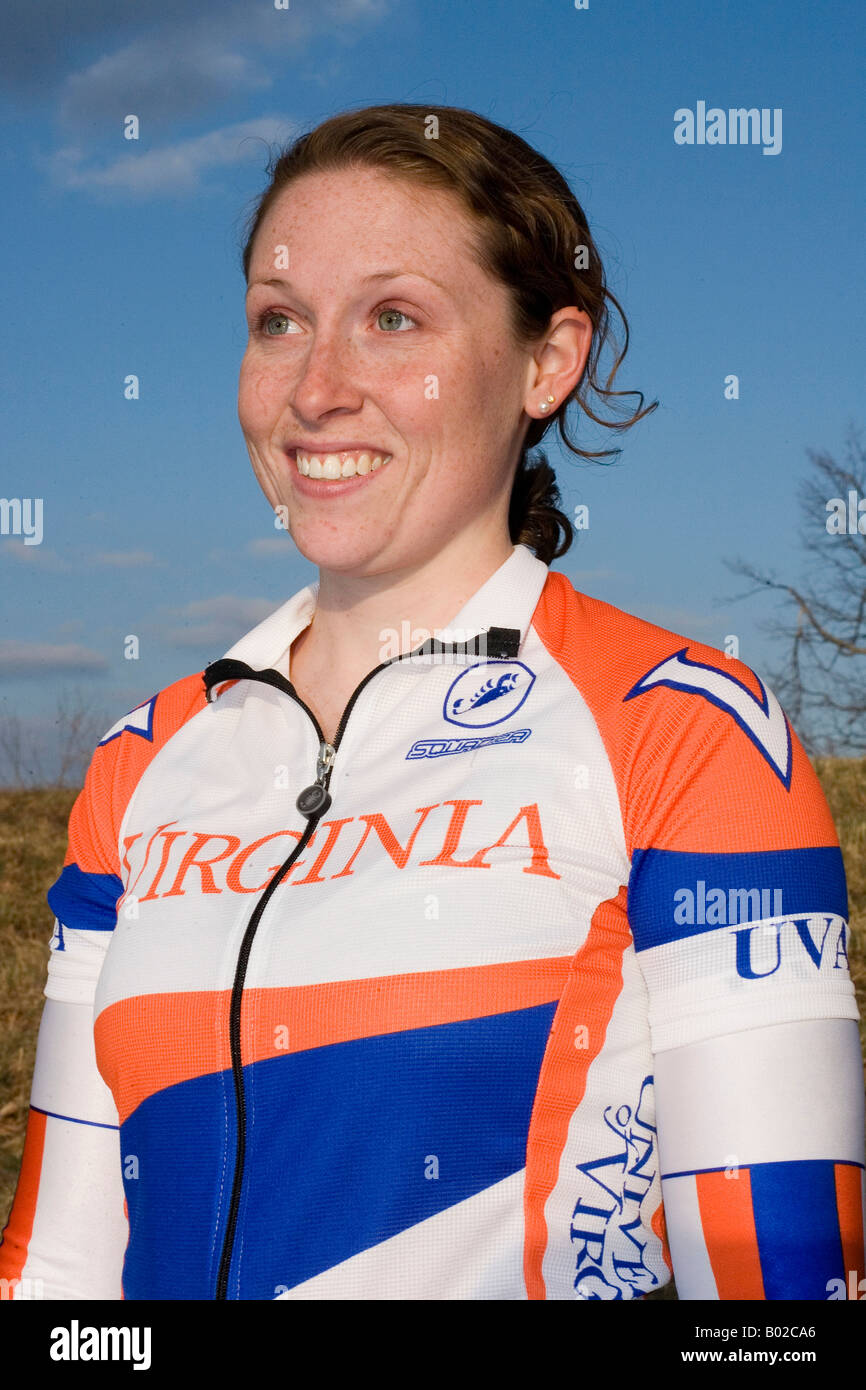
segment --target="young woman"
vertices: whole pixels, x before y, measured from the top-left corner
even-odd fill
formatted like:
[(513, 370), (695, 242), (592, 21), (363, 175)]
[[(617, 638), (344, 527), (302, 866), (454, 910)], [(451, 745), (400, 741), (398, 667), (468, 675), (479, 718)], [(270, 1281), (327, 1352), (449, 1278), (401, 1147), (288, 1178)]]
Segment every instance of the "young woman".
[(609, 1300), (643, 1296), (675, 1277), (680, 1298), (827, 1299), (863, 1266), (863, 1103), (857, 1008), (847, 968), (846, 883), (833, 822), (811, 766), (772, 693), (740, 662), (581, 594), (549, 566), (572, 539), (550, 468), (527, 453), (556, 418), (566, 443), (565, 408), (575, 402), (595, 421), (623, 429), (648, 412), (611, 422), (595, 409), (620, 395), (595, 377), (612, 298), (582, 209), (556, 168), (517, 136), (468, 111), (392, 105), (334, 116), (285, 151), (254, 214), (243, 258), (250, 337), (240, 374), (239, 417), (255, 473), (268, 501), (320, 575), (205, 671), (181, 679), (120, 720), (99, 744), (71, 818), (66, 865), (48, 895), (56, 920), (22, 1176), (0, 1257), (4, 1278), (42, 1281), (47, 1298)]

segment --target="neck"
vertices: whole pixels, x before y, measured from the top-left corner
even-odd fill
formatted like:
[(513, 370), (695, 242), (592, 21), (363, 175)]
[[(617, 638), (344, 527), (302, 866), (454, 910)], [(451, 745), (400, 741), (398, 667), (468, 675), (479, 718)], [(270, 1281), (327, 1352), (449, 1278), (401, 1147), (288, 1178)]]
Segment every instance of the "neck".
[(453, 620), (467, 601), (512, 554), (514, 546), (507, 534), (484, 546), (458, 550), (456, 545), (444, 549), (429, 561), (402, 570), (360, 577), (321, 569), (316, 607), (312, 622), (293, 643), (290, 661), (296, 672), (317, 670), (356, 683), (389, 656), (410, 651)]

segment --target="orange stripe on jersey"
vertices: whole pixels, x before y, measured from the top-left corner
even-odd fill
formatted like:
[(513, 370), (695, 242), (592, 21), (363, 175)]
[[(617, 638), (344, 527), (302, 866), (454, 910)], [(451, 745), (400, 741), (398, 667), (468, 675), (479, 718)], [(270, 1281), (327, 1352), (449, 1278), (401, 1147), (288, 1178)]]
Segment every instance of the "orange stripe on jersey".
[[(251, 988), (244, 990), (241, 1019), (243, 1064), (338, 1043), (531, 1008), (559, 999), (571, 966), (571, 956), (284, 988)], [(113, 1094), (122, 1124), (146, 1098), (171, 1085), (231, 1067), (228, 1027), (230, 990), (168, 993), (134, 997), (107, 1007), (97, 1018), (94, 1030), (98, 1066)]]
[(339, 1042), (511, 1012), (555, 1001), (561, 994), (571, 962), (569, 956), (315, 985), (289, 989), (249, 989), (244, 992), (241, 1023), (244, 1061), (254, 1061)]
[(651, 1219), (651, 1227), (661, 1243), (662, 1247), (662, 1254), (670, 1272), (673, 1273), (673, 1268), (669, 1250), (666, 1221), (663, 1203), (660, 1202)]
[(69, 819), (68, 842), (64, 866), (74, 863), (85, 873), (120, 873), (117, 841), (122, 818), (132, 794), (147, 765), (184, 723), (207, 704), (201, 672), (177, 680), (157, 694), (153, 710), (152, 739), (133, 733), (123, 733), (95, 749), (82, 790), (74, 804)]
[(765, 1299), (765, 1294), (752, 1203), (750, 1172), (747, 1168), (739, 1168), (737, 1177), (726, 1178), (725, 1172), (698, 1173), (695, 1178), (703, 1235), (719, 1298), (723, 1300)]
[[(584, 697), (599, 729), (618, 787), (628, 852), (644, 847), (702, 853), (728, 853), (838, 846), (836, 830), (819, 781), (800, 742), (792, 729), (791, 795), (733, 716), (700, 694), (657, 685), (626, 701), (626, 694), (659, 663), (686, 647), (689, 662), (703, 663), (738, 682), (760, 700), (762, 690), (755, 674), (744, 664), (711, 647), (677, 635), (575, 590), (564, 574), (551, 572), (533, 616), (533, 624), (542, 642)], [(744, 815), (744, 782), (749, 786), (749, 804), (761, 808)], [(598, 653), (599, 633), (604, 633), (604, 653)], [(695, 784), (701, 788), (698, 797), (689, 791)]]
[(121, 1125), (148, 1096), (179, 1082), (231, 1067), (229, 1032), (230, 990), (167, 993), (133, 996), (109, 1006), (100, 1013), (94, 1024), (95, 1056), (100, 1073), (113, 1094)]
[[(856, 1292), (860, 1282), (866, 1275), (866, 1261), (864, 1257), (864, 1241), (862, 1189), (862, 1169), (852, 1164), (834, 1164), (835, 1185), (840, 1234), (843, 1253), (846, 1287), (851, 1298), (851, 1286)], [(856, 1278), (851, 1280), (851, 1271), (856, 1271)]]
[(0, 1248), (0, 1277), (8, 1282), (2, 1286), (4, 1292), (8, 1289), (8, 1297), (12, 1297), (11, 1283), (20, 1279), (26, 1260), (33, 1227), (41, 1173), (47, 1115), (31, 1108), (29, 1112), (22, 1163), (13, 1204)]
[[(566, 1143), (571, 1119), (584, 1096), (589, 1068), (603, 1046), (614, 1004), (622, 988), (622, 956), (631, 939), (625, 911), (626, 889), (622, 886), (617, 898), (601, 903), (595, 911), (585, 943), (572, 960), (568, 978), (557, 1009), (540, 1074), (529, 1130), (524, 1195), (525, 1226), (524, 1277), (529, 1300), (547, 1297), (542, 1268), (547, 1242), (546, 1203), (558, 1180), (562, 1153)], [(578, 1028), (587, 1030), (580, 1034), (580, 1047), (576, 1046)]]

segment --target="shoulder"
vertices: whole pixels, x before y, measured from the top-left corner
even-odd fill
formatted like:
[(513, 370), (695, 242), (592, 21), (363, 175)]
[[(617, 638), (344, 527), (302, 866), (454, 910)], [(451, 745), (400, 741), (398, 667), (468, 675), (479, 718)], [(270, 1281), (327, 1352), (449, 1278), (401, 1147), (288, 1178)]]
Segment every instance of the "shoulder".
[(688, 636), (663, 627), (575, 589), (565, 575), (551, 571), (532, 622), (545, 645), (596, 705), (624, 701), (641, 692), (636, 687), (680, 689), (701, 688), (707, 679), (699, 672), (709, 670), (723, 673), (760, 699), (764, 686), (752, 670), (736, 658)]
[(122, 716), (105, 732), (95, 748), (90, 770), (110, 769), (112, 778), (137, 781), (146, 766), (177, 731), (207, 704), (202, 670), (183, 677), (168, 685)]
[(658, 834), (661, 820), (671, 829), (687, 817), (702, 849), (723, 838), (731, 849), (755, 848), (767, 843), (836, 844), (836, 831), (811, 763), (772, 690), (748, 665), (716, 648), (650, 622), (576, 590), (566, 576), (551, 571), (532, 621), (539, 637), (589, 707), (607, 751), (631, 834), (640, 844), (651, 822)]
[[(119, 846), (120, 826), (127, 806), (141, 776), (154, 757), (185, 722), (206, 706), (202, 671), (177, 680), (119, 718), (103, 735), (93, 752), (82, 789), (74, 803), (69, 817), (66, 855), (59, 876), (48, 891), (47, 900), (59, 924), (70, 931), (97, 932), (97, 939), (114, 928), (116, 903), (123, 890)], [(52, 954), (52, 973), (59, 978), (57, 959), (72, 959), (74, 938), (61, 931), (53, 941), (52, 952), (62, 951), (62, 958)], [(78, 999), (73, 981), (71, 994), (54, 979), (52, 997)]]
[[(162, 689), (120, 717), (101, 737), (94, 752), (107, 748), (112, 751), (101, 756), (117, 756), (121, 750), (130, 751), (136, 747), (141, 751), (147, 745), (155, 752), (191, 717), (206, 704), (203, 670), (180, 678)], [(138, 744), (132, 743), (133, 739), (139, 740)]]
[(70, 815), (67, 861), (95, 867), (110, 863), (116, 858), (117, 835), (126, 807), (139, 780), (156, 755), (185, 723), (207, 706), (202, 671), (178, 679), (120, 717), (103, 735), (93, 752), (82, 789)]

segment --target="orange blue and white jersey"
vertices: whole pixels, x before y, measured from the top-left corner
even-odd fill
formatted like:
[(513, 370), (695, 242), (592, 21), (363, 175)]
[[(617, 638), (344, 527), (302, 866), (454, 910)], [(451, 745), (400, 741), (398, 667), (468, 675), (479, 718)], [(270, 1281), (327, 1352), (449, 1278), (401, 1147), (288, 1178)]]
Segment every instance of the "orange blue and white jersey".
[(21, 1179), (0, 1254), (0, 1274), (19, 1296), (182, 1299), (633, 1299), (676, 1279), (680, 1298), (855, 1298), (863, 1276), (863, 1106), (857, 1006), (848, 967), (847, 887), (835, 827), (813, 768), (773, 694), (746, 665), (580, 593), (520, 544), (435, 639), (386, 657), (355, 690), (331, 745), (291, 684), (290, 645), (313, 616), (318, 586), (307, 585), (208, 669), (175, 682), (120, 720), (100, 741), (70, 818), (68, 855), (47, 899), (56, 917)]

